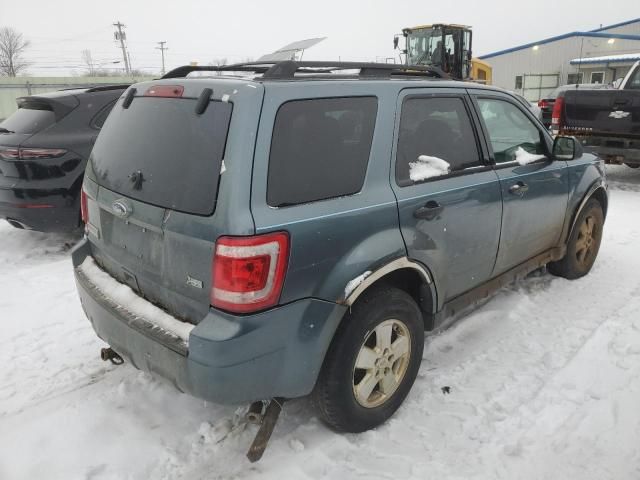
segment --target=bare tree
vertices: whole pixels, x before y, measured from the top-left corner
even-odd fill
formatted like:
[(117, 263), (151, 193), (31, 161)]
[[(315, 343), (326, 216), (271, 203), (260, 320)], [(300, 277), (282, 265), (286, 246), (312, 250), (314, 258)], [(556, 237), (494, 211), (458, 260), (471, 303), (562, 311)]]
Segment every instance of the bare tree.
[(21, 33), (18, 32), (10, 27), (2, 27), (0, 30), (0, 75), (12, 77), (16, 76), (29, 65), (23, 58), (23, 53), (30, 45), (29, 41), (24, 39)]
[(90, 76), (95, 76), (96, 72), (96, 67), (93, 61), (92, 55), (90, 50), (86, 49), (81, 51), (81, 56), (82, 62), (86, 65), (87, 69), (86, 75)]
[[(216, 58), (209, 64), (211, 65), (219, 67), (224, 66), (228, 64), (228, 61), (226, 57), (224, 58)], [(222, 75), (222, 72), (216, 72), (215, 75)]]

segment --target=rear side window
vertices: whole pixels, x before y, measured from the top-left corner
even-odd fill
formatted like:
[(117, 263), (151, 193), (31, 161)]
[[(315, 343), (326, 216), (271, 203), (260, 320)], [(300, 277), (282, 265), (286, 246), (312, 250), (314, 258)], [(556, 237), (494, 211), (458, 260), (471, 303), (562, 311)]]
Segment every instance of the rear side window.
[(290, 101), (281, 106), (277, 114), (273, 131), (269, 163), (267, 201), (270, 206), (281, 207), (358, 193), (363, 186), (370, 153), (377, 110), (377, 99), (373, 97), (345, 97)]
[(0, 124), (1, 127), (12, 132), (23, 134), (34, 134), (41, 131), (55, 123), (55, 115), (53, 111), (46, 109), (19, 108), (15, 113), (2, 122)]
[(406, 186), (414, 183), (411, 179), (411, 172), (420, 161), (419, 157), (432, 157), (447, 162), (451, 172), (461, 171), (469, 167), (481, 165), (475, 136), (470, 119), (462, 99), (458, 97), (448, 97), (434, 98), (414, 97), (405, 100), (402, 107), (396, 163), (396, 178), (399, 186)]
[(196, 99), (183, 98), (135, 97), (128, 109), (123, 109), (120, 101), (109, 115), (91, 153), (90, 161), (99, 184), (125, 196), (164, 208), (201, 215), (210, 215), (214, 211), (221, 167), (232, 108), (231, 103), (212, 101), (202, 115), (195, 113)]

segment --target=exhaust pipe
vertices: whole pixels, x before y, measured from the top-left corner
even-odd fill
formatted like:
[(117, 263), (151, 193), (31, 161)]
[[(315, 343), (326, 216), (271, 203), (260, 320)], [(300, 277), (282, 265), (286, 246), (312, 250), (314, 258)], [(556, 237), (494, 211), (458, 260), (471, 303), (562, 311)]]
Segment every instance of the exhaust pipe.
[(104, 361), (109, 361), (115, 365), (120, 365), (124, 363), (124, 359), (117, 353), (113, 349), (109, 347), (110, 348), (102, 348), (100, 354), (101, 359)]
[(29, 229), (29, 227), (25, 225), (25, 224), (17, 220), (11, 218), (7, 218), (6, 220), (9, 224), (15, 228), (20, 229)]
[(255, 425), (261, 425), (264, 415), (264, 407), (265, 405), (263, 401), (256, 401), (251, 404), (247, 412), (245, 417), (248, 422)]

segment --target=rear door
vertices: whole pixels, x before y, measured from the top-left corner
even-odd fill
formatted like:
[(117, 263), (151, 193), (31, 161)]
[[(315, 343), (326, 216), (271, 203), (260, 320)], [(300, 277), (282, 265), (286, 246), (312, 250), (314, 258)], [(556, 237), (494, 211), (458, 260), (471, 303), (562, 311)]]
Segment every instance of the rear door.
[(554, 161), (550, 160), (551, 141), (527, 108), (510, 96), (500, 92), (478, 91), (472, 93), (488, 139), (503, 198), (503, 208), (500, 247), (494, 271), (494, 277), (558, 244), (564, 223), (568, 199), (569, 179), (567, 165), (565, 161)]
[[(399, 97), (396, 131), (397, 143), (394, 151), (395, 165), (391, 180), (398, 202), (400, 225), (409, 256), (427, 266), (433, 275), (437, 289), (439, 306), (489, 279), (494, 266), (499, 244), (502, 203), (499, 181), (495, 172), (485, 160), (485, 156), (472, 118), (472, 109), (465, 93), (458, 89), (409, 89), (402, 91)], [(449, 169), (442, 169), (443, 161), (449, 164)]]

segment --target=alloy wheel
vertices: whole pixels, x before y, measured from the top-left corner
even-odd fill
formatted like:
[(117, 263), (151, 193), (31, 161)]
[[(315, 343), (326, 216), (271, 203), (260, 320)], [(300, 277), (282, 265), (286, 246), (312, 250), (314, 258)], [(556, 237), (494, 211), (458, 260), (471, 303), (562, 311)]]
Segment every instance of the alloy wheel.
[(392, 319), (381, 322), (366, 336), (356, 359), (353, 375), (353, 391), (356, 401), (365, 408), (375, 408), (386, 402), (394, 393), (402, 382), (408, 368), (411, 354), (411, 336), (408, 328), (401, 320)]

